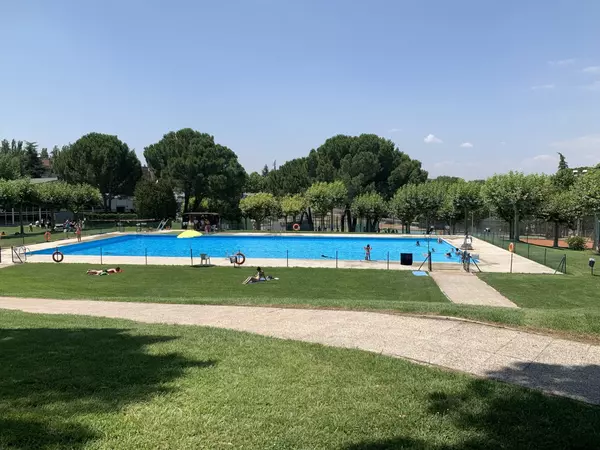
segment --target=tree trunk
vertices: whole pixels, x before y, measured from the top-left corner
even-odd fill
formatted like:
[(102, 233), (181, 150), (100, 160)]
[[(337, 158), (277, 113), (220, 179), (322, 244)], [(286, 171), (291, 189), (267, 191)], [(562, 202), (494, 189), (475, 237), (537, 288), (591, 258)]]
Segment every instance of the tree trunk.
[(346, 210), (348, 227), (348, 231), (350, 232), (354, 232), (356, 227), (356, 218), (352, 219), (352, 214), (349, 208), (347, 205)]
[(465, 235), (469, 234), (468, 233), (468, 212), (466, 207), (464, 208), (465, 224)]
[(334, 229), (334, 210), (332, 207), (331, 214), (331, 219), (330, 228), (333, 233)]
[(312, 217), (312, 212), (310, 206), (307, 210), (307, 220), (309, 228), (310, 231), (314, 231), (314, 223)]
[(554, 238), (553, 247), (558, 248), (559, 246), (559, 224), (558, 222), (554, 222)]
[(374, 218), (372, 224), (372, 228), (374, 232), (376, 232), (378, 228), (377, 226), (378, 222), (378, 219), (376, 218)]
[(346, 212), (344, 209), (344, 213), (343, 211), (340, 221), (340, 228), (341, 232), (344, 232), (345, 230), (345, 224)]
[(23, 217), (22, 212), (23, 214), (22, 208), (22, 204), (20, 204), (19, 207), (19, 216), (20, 230), (20, 234), (23, 235), (24, 233)]
[(405, 230), (406, 234), (410, 234), (410, 224), (409, 222), (405, 222), (404, 227), (405, 225)]
[(184, 214), (190, 211), (188, 209), (189, 207), (189, 193), (188, 191), (184, 191), (184, 199), (183, 212)]

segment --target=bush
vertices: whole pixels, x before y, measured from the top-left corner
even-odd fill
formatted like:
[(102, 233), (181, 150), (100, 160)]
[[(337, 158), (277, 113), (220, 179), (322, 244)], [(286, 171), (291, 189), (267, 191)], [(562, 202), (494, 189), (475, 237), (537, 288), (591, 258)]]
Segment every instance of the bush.
[(573, 250), (585, 250), (587, 245), (587, 238), (580, 236), (579, 236), (574, 235), (567, 238), (567, 243), (569, 248)]

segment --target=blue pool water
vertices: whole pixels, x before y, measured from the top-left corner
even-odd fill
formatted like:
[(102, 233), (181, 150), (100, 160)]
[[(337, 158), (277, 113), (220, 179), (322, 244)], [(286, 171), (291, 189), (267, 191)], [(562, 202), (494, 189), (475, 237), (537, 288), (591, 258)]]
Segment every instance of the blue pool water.
[[(363, 248), (368, 244), (372, 247), (371, 259), (383, 261), (389, 256), (390, 260), (397, 261), (402, 253), (412, 253), (414, 262), (421, 262), (427, 257), (428, 239), (418, 239), (406, 237), (385, 237), (345, 236), (341, 237), (321, 236), (261, 236), (211, 235), (195, 238), (179, 239), (173, 235), (126, 235), (59, 247), (65, 255), (83, 255), (134, 256), (190, 257), (190, 248), (195, 258), (202, 252), (214, 257), (225, 257), (240, 251), (250, 258), (330, 259), (335, 259), (336, 255), (340, 260), (363, 260), (365, 255)], [(433, 262), (460, 262), (459, 257), (452, 252), (452, 258), (446, 258), (445, 253), (453, 250), (452, 246), (444, 241), (439, 244), (436, 238), (430, 238), (429, 247), (434, 250), (432, 257)], [(51, 254), (55, 249), (49, 249), (33, 252), (37, 254)]]

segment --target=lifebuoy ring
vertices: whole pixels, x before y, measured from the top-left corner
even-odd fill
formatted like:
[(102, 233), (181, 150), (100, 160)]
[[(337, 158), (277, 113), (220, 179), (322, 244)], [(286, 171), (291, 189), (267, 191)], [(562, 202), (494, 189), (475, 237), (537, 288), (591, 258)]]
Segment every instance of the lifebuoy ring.
[(235, 264), (239, 265), (243, 265), (245, 263), (246, 259), (245, 255), (243, 253), (239, 252), (235, 255), (236, 257), (237, 263)]
[(508, 251), (512, 253), (514, 252), (514, 247), (515, 249), (514, 243), (510, 242), (512, 243), (509, 244)]
[(295, 223), (292, 228), (293, 228), (294, 231), (299, 231), (300, 229), (300, 225), (297, 223)]
[(52, 254), (52, 258), (54, 262), (58, 263), (62, 262), (64, 258), (64, 254), (57, 250)]
[(45, 241), (48, 242), (51, 240), (51, 235), (50, 231), (46, 231), (44, 234)]

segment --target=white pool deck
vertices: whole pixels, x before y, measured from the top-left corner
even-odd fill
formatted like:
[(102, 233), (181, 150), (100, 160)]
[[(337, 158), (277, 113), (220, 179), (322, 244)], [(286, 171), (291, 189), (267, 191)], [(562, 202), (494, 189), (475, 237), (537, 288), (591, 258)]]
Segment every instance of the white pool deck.
[[(286, 267), (339, 268), (399, 270), (417, 270), (422, 263), (416, 262), (411, 266), (402, 266), (397, 258), (387, 261), (339, 260), (332, 258), (315, 260), (311, 259), (257, 258), (247, 255), (245, 266)], [(482, 272), (510, 272), (512, 258), (512, 273), (553, 274), (554, 270), (520, 256), (511, 253), (484, 241), (473, 238), (473, 254), (479, 254), (478, 265)], [(126, 256), (88, 255), (65, 255), (63, 263), (81, 263), (108, 266), (133, 264), (138, 265), (200, 265), (200, 254), (195, 254), (193, 258), (187, 257)], [(76, 238), (27, 246), (28, 251), (56, 248), (76, 243)], [(433, 262), (432, 271), (447, 270), (463, 270), (460, 263), (437, 263)], [(27, 263), (53, 263), (51, 255), (27, 255)], [(231, 266), (229, 258), (224, 255), (210, 255), (212, 266)], [(399, 235), (385, 234), (380, 235), (355, 233), (351, 236), (368, 236), (372, 241), (399, 238)], [(133, 235), (137, 233), (108, 233), (108, 234), (85, 237), (81, 241), (99, 240), (124, 235)], [(460, 247), (465, 236), (444, 236), (443, 239), (455, 247)], [(12, 261), (10, 248), (2, 248), (2, 266), (11, 265)], [(270, 234), (234, 233), (238, 236), (267, 236)], [(425, 240), (428, 236), (422, 235), (401, 236)], [(349, 234), (333, 234), (326, 237), (347, 237)], [(299, 233), (292, 236), (316, 236), (313, 234), (303, 234)], [(422, 270), (427, 270), (427, 264), (423, 264)]]

